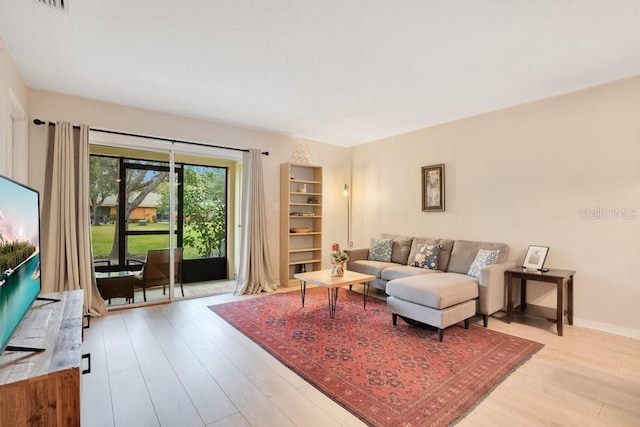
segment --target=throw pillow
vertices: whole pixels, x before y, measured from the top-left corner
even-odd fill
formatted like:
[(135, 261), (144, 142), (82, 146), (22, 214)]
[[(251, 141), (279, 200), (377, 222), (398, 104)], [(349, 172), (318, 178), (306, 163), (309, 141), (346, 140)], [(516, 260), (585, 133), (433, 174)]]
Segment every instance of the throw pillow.
[(400, 264), (404, 265), (408, 265), (409, 257), (412, 247), (413, 237), (389, 233), (381, 233), (380, 238), (383, 239), (393, 239), (393, 243), (392, 252), (391, 262)]
[(481, 267), (493, 265), (497, 263), (498, 257), (500, 250), (490, 250), (480, 249), (477, 253), (475, 259), (469, 269), (467, 275), (474, 277), (479, 278), (480, 272)]
[(405, 239), (401, 238), (395, 238), (393, 242), (392, 252), (392, 256), (391, 261), (399, 264), (406, 265), (408, 260), (409, 255), (411, 248), (412, 238)]
[(412, 266), (434, 270), (437, 270), (438, 266), (438, 258), (440, 250), (440, 245), (425, 244), (417, 246), (417, 251), (411, 264)]
[(368, 260), (387, 262), (391, 261), (392, 250), (393, 246), (393, 239), (381, 239), (371, 238), (371, 246), (369, 250)]

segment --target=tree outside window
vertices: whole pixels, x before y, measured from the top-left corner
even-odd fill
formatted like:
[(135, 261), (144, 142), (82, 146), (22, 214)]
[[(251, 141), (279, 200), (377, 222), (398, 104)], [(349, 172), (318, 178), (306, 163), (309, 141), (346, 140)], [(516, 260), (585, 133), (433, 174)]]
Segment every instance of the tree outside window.
[[(183, 206), (184, 224), (183, 242), (185, 250), (185, 259), (195, 251), (199, 257), (204, 258), (220, 257), (225, 255), (227, 217), (226, 188), (227, 184), (226, 169), (214, 167), (185, 165), (184, 170)], [(161, 195), (161, 200), (158, 206), (158, 215), (165, 215), (168, 211), (169, 195), (167, 186), (163, 186), (158, 190)]]

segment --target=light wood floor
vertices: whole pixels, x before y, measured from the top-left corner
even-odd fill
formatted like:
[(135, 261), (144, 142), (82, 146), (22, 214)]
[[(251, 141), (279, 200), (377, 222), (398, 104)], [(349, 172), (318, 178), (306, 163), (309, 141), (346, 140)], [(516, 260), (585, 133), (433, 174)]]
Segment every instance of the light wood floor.
[[(272, 357), (209, 310), (206, 306), (238, 299), (229, 294), (114, 312), (100, 319), (92, 319), (91, 328), (85, 331), (84, 352), (91, 352), (92, 373), (83, 376), (82, 407), (83, 426), (355, 426), (363, 423), (283, 366)], [(543, 343), (545, 347), (511, 375), (460, 422), (460, 426), (640, 426), (640, 340), (590, 330), (566, 324), (563, 338), (556, 335), (555, 326), (543, 319), (517, 316), (510, 325), (496, 318), (490, 318), (489, 328)]]

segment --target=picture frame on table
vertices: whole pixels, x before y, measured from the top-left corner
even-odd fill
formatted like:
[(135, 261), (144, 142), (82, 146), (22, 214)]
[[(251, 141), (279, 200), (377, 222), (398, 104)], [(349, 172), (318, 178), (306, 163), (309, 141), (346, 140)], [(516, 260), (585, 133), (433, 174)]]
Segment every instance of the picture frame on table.
[(545, 246), (530, 245), (525, 256), (522, 267), (529, 270), (545, 271), (544, 267), (544, 263), (546, 259), (549, 249), (549, 247)]
[(445, 173), (444, 164), (435, 164), (437, 165), (423, 166), (422, 169), (422, 212), (441, 211), (445, 211)]

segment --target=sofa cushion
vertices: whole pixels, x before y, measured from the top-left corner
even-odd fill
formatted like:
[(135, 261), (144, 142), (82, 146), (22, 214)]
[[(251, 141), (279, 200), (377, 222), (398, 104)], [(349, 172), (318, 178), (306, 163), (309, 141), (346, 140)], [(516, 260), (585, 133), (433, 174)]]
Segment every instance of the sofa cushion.
[(417, 247), (417, 252), (410, 264), (411, 266), (429, 269), (434, 270), (438, 270), (438, 260), (440, 248), (440, 245), (423, 244)]
[(438, 269), (446, 271), (448, 266), (450, 257), (454, 242), (453, 240), (445, 239), (422, 237), (416, 237), (413, 239), (411, 251), (408, 258), (412, 262), (417, 252), (419, 246), (425, 244), (440, 245), (440, 252), (438, 258)]
[(381, 274), (383, 270), (390, 267), (397, 266), (397, 264), (389, 262), (385, 262), (366, 260), (358, 260), (353, 262), (348, 263), (348, 269), (355, 272), (372, 275), (379, 279), (381, 278)]
[(397, 263), (405, 265), (408, 263), (408, 259), (411, 248), (413, 237), (401, 235), (392, 234), (388, 233), (382, 233), (381, 236), (382, 239), (393, 239), (393, 245), (392, 250), (391, 261)]
[(509, 246), (503, 243), (487, 242), (472, 241), (456, 240), (453, 246), (447, 271), (464, 274), (467, 274), (480, 249), (493, 250), (499, 250), (497, 264), (506, 261), (509, 251)]
[(480, 269), (483, 267), (492, 265), (496, 264), (499, 254), (500, 250), (492, 250), (480, 249), (477, 254), (467, 274), (473, 277), (479, 278), (480, 274)]
[(386, 262), (391, 262), (392, 249), (393, 245), (393, 239), (377, 239), (372, 237), (368, 256), (368, 260)]
[(388, 282), (386, 288), (386, 292), (388, 295), (418, 304), (437, 309), (442, 309), (457, 304), (474, 299), (478, 297), (478, 281), (470, 276), (452, 273), (441, 273), (435, 274), (421, 275), (393, 280)]
[(399, 278), (409, 277), (417, 275), (421, 275), (435, 273), (442, 273), (441, 271), (422, 268), (404, 265), (399, 265), (395, 264), (395, 265), (384, 269), (381, 274), (381, 279), (386, 280), (393, 280)]

